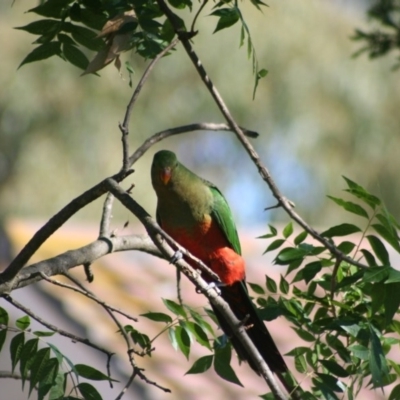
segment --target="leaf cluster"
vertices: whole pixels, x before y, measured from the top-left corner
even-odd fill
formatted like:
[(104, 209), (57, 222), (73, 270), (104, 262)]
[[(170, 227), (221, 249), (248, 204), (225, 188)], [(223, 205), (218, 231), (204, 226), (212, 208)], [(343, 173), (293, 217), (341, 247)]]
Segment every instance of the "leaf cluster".
[[(109, 2), (105, 0), (45, 0), (42, 4), (27, 11), (46, 18), (37, 20), (25, 26), (15, 28), (25, 31), (39, 37), (32, 43), (38, 45), (24, 58), (19, 67), (25, 64), (50, 58), (56, 56), (89, 73), (94, 72), (102, 68), (110, 62), (122, 51), (132, 50), (145, 59), (151, 59), (157, 56), (175, 37), (175, 31), (155, 0), (120, 0), (116, 2)], [(241, 25), (240, 42), (240, 48), (247, 40), (247, 55), (252, 61), (253, 71), (255, 79), (254, 83), (253, 98), (260, 79), (266, 76), (268, 72), (265, 68), (259, 68), (258, 61), (248, 26), (236, 0), (218, 2), (214, 7), (213, 12), (209, 15), (219, 17), (214, 33), (232, 26), (240, 21)], [(102, 32), (98, 34), (110, 20), (122, 18), (124, 14), (133, 11), (136, 19), (125, 23), (119, 24), (106, 35)], [(193, 10), (192, 0), (169, 0), (169, 4), (179, 11), (186, 9)], [(174, 18), (179, 23), (181, 31), (187, 31), (183, 18), (174, 13)], [(92, 51), (97, 51), (98, 57), (90, 63), (87, 54)], [(260, 0), (252, 0), (252, 4), (260, 10), (260, 6), (267, 6)], [(198, 16), (197, 14), (192, 24), (192, 30)], [(201, 6), (198, 12), (202, 10)]]
[(107, 375), (90, 366), (83, 364), (75, 364), (54, 345), (46, 341), (49, 337), (53, 336), (55, 332), (49, 331), (30, 331), (30, 316), (23, 316), (17, 320), (14, 327), (9, 326), (9, 317), (7, 311), (0, 307), (0, 350), (1, 352), (7, 336), (11, 332), (17, 332), (12, 338), (9, 346), (12, 373), (19, 374), (22, 382), (22, 389), (29, 383), (28, 396), (36, 390), (38, 400), (46, 399), (51, 400), (72, 400), (85, 399), (102, 400), (102, 396), (93, 385), (85, 381), (81, 382), (81, 378), (94, 381), (115, 381)]
[[(264, 252), (278, 251), (274, 260), (275, 264), (288, 267), (286, 273), (278, 283), (266, 275), (265, 286), (250, 284), (252, 290), (258, 295), (257, 302), (261, 307), (260, 314), (267, 321), (282, 316), (290, 322), (295, 332), (307, 345), (294, 348), (287, 354), (294, 357), (296, 370), (312, 377), (312, 398), (337, 399), (343, 396), (353, 400), (362, 387), (381, 388), (398, 380), (400, 375), (400, 365), (389, 357), (390, 350), (400, 345), (400, 322), (398, 318), (400, 302), (400, 272), (392, 266), (385, 242), (400, 254), (399, 236), (397, 232), (399, 225), (378, 198), (348, 178), (344, 178), (347, 185), (345, 191), (355, 198), (356, 202), (334, 197), (329, 198), (345, 210), (360, 217), (365, 222), (363, 228), (346, 222), (328, 229), (321, 234), (328, 238), (345, 254), (358, 261), (366, 263), (366, 268), (360, 268), (336, 258), (322, 246), (315, 245), (304, 231), (295, 236), (291, 222), (279, 234), (275, 227), (270, 226), (270, 232), (261, 238), (273, 239)], [(398, 384), (388, 399), (395, 399), (400, 389)], [(267, 292), (278, 295), (277, 299), (264, 296)]]
[(133, 49), (144, 58), (153, 58), (174, 38), (174, 33), (170, 25), (166, 20), (162, 23), (157, 20), (163, 16), (156, 1), (123, 0), (116, 2), (97, 0), (48, 0), (28, 11), (45, 18), (17, 28), (39, 37), (32, 43), (39, 45), (26, 56), (20, 65), (49, 58), (53, 56), (58, 56), (64, 60), (84, 70), (88, 67), (89, 61), (85, 53), (89, 51), (101, 51), (106, 45), (107, 37), (99, 37), (97, 31), (101, 30), (107, 21), (127, 11), (134, 10), (137, 18), (137, 22), (131, 22), (123, 25), (113, 34), (120, 35), (129, 33), (129, 43), (125, 50)]
[(196, 309), (186, 304), (180, 304), (168, 299), (163, 299), (164, 305), (173, 315), (173, 317), (166, 313), (162, 312), (150, 312), (140, 315), (156, 322), (165, 323), (164, 327), (156, 337), (151, 340), (146, 335), (145, 337), (137, 332), (132, 333), (132, 326), (126, 327), (133, 339), (142, 349), (146, 350), (151, 348), (152, 344), (160, 334), (166, 332), (173, 348), (183, 354), (186, 359), (189, 359), (191, 348), (194, 343), (197, 343), (211, 352), (211, 354), (203, 356), (196, 360), (186, 374), (196, 374), (205, 372), (213, 366), (214, 370), (222, 379), (235, 384), (242, 385), (231, 365), (232, 347), (225, 335), (217, 337), (212, 327), (208, 321), (211, 320), (216, 322), (215, 314), (209, 309)]

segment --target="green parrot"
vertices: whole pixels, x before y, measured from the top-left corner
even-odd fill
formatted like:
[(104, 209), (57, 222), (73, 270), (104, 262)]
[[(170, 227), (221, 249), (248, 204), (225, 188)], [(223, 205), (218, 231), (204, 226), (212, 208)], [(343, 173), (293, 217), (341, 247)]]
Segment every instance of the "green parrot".
[[(214, 272), (218, 275), (222, 283), (220, 287), (222, 297), (227, 302), (238, 319), (245, 322), (246, 330), (250, 338), (271, 370), (276, 373), (282, 379), (280, 375), (289, 371), (286, 364), (264, 323), (258, 315), (255, 307), (248, 294), (245, 279), (245, 262), (241, 255), (241, 248), (236, 228), (231, 211), (225, 198), (215, 185), (199, 177), (180, 163), (173, 151), (161, 150), (155, 154), (151, 169), (152, 184), (158, 198), (156, 215), (158, 223), (165, 231), (181, 245), (202, 261)], [(224, 333), (228, 336), (240, 359), (249, 362), (250, 366), (258, 373), (258, 369), (239, 340), (235, 337), (228, 323), (215, 307), (214, 312)], [(203, 273), (204, 279), (211, 283), (212, 279)]]

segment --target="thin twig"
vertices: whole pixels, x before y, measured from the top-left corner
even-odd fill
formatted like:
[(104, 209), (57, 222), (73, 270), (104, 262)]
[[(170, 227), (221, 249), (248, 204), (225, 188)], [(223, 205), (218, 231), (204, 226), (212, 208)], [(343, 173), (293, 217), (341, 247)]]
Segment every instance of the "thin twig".
[(144, 84), (148, 78), (152, 70), (158, 61), (174, 47), (175, 47), (179, 40), (178, 36), (166, 47), (150, 62), (137, 85), (127, 107), (123, 123), (119, 125), (122, 134), (123, 152), (123, 162), (122, 171), (127, 171), (131, 165), (129, 162), (129, 150), (128, 146), (127, 137), (129, 133), (129, 123), (134, 105), (137, 99)]
[(22, 378), (22, 376), (20, 374), (14, 373), (10, 371), (0, 371), (0, 379), (3, 378), (9, 378), (17, 380), (21, 380)]
[[(113, 311), (118, 313), (124, 316), (133, 321), (137, 322), (137, 319), (132, 317), (127, 314), (120, 311), (108, 305), (100, 300), (80, 282), (76, 279), (69, 273), (65, 273), (65, 276), (78, 286), (80, 289), (77, 290), (77, 288), (48, 278), (48, 276), (46, 280), (57, 285), (65, 287), (82, 293), (102, 305), (113, 320), (124, 339), (126, 343), (127, 347), (127, 352), (130, 363), (132, 367), (132, 373), (126, 384), (121, 392), (117, 398), (122, 398), (128, 388), (134, 379), (137, 374), (142, 380), (143, 380), (156, 386), (164, 391), (168, 391), (170, 390), (158, 385), (156, 382), (149, 381), (147, 377), (142, 373), (141, 369), (137, 366), (132, 354), (137, 354), (131, 346), (131, 343), (127, 334), (123, 326), (117, 318), (113, 315)], [(109, 364), (106, 369), (109, 373)]]
[(115, 354), (93, 343), (87, 338), (82, 338), (78, 336), (63, 330), (45, 321), (40, 317), (35, 314), (29, 309), (27, 308), (7, 294), (2, 297), (15, 307), (19, 309), (44, 326), (52, 331), (53, 331), (74, 341), (82, 343), (99, 351), (104, 353), (109, 359)]
[(203, 2), (199, 8), (199, 9), (196, 14), (193, 20), (190, 31), (193, 32), (194, 32), (196, 22), (201, 12), (205, 6), (208, 2), (208, 0), (203, 0)]
[(54, 285), (68, 289), (76, 292), (81, 294), (86, 297), (87, 297), (96, 302), (103, 307), (111, 310), (133, 321), (138, 322), (137, 318), (133, 317), (130, 315), (108, 304), (99, 298), (93, 293), (87, 289), (68, 272), (64, 272), (64, 276), (65, 276), (72, 281), (80, 287), (70, 285), (51, 278), (42, 272), (40, 274), (44, 280)]
[[(229, 125), (222, 123), (210, 123), (204, 122), (202, 123), (195, 123), (191, 124), (168, 129), (158, 132), (153, 135), (149, 138), (145, 140), (143, 144), (129, 157), (129, 165), (132, 166), (150, 147), (164, 139), (170, 136), (195, 131), (232, 131), (232, 129)], [(256, 138), (260, 135), (257, 132), (242, 128), (244, 133), (248, 136), (252, 138)]]

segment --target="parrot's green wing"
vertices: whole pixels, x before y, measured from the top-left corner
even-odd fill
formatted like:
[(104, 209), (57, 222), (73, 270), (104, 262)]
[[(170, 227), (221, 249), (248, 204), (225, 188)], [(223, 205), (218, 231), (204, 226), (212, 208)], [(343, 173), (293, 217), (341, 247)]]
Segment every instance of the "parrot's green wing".
[(205, 183), (209, 186), (213, 196), (214, 201), (213, 202), (211, 217), (215, 219), (229, 242), (234, 251), (241, 256), (241, 248), (240, 243), (232, 213), (226, 200), (218, 188), (209, 182), (205, 181)]

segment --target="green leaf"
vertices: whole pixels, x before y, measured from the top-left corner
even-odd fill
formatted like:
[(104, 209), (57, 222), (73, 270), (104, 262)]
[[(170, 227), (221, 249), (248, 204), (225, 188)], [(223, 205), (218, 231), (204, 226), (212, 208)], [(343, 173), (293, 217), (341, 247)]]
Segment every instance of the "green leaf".
[(194, 322), (190, 321), (186, 321), (186, 326), (193, 335), (198, 343), (205, 347), (206, 347), (211, 350), (211, 346), (209, 342), (208, 337), (206, 333), (202, 327), (198, 324)]
[(286, 276), (290, 274), (293, 270), (297, 269), (298, 267), (302, 265), (303, 261), (303, 259), (302, 258), (298, 259), (297, 259), (289, 263), (288, 269), (286, 273)]
[(370, 267), (369, 269), (365, 271), (363, 279), (363, 282), (381, 282), (385, 280), (389, 275), (389, 273), (390, 267)]
[(59, 364), (56, 358), (50, 358), (47, 362), (43, 371), (42, 372), (41, 378), (39, 381), (38, 396), (38, 400), (43, 400), (53, 386), (55, 384), (59, 368)]
[(360, 344), (356, 344), (348, 346), (348, 349), (352, 352), (354, 356), (362, 360), (368, 360), (368, 359), (370, 352), (367, 347), (364, 346)]
[(302, 354), (298, 354), (300, 355), (296, 355), (294, 359), (294, 364), (297, 371), (303, 374), (307, 373), (307, 364), (305, 356)]
[(9, 321), (9, 317), (7, 312), (4, 308), (0, 307), (0, 325), (4, 325), (7, 326)]
[(301, 243), (307, 238), (308, 234), (308, 232), (304, 231), (302, 232), (295, 237), (294, 242), (295, 245), (299, 245)]
[(151, 342), (148, 336), (147, 335), (142, 333), (130, 326), (128, 330), (125, 326), (126, 333), (127, 331), (130, 335), (134, 343), (139, 345), (142, 349), (148, 350), (151, 346)]
[(50, 356), (50, 348), (46, 347), (41, 349), (37, 351), (32, 362), (30, 366), (30, 380), (29, 395), (30, 395), (35, 386), (43, 379), (45, 378), (47, 373), (48, 373), (47, 368), (47, 364), (49, 360)]
[(73, 65), (83, 70), (86, 70), (87, 66), (88, 66), (89, 62), (88, 58), (75, 46), (67, 43), (64, 43), (62, 48), (63, 50), (63, 54), (66, 60), (70, 62)]
[(305, 341), (310, 342), (314, 342), (316, 341), (316, 337), (312, 334), (300, 328), (293, 328), (299, 337)]
[(100, 381), (104, 380), (117, 382), (116, 380), (112, 379), (111, 378), (100, 371), (96, 369), (91, 366), (83, 364), (75, 364), (75, 369), (79, 376), (91, 380)]
[(24, 345), (21, 351), (20, 358), (20, 371), (22, 379), (22, 388), (24, 388), (24, 385), (25, 381), (28, 377), (28, 372), (32, 363), (34, 359), (35, 354), (37, 353), (38, 343), (38, 339), (29, 339)]
[(186, 330), (180, 326), (177, 326), (175, 329), (176, 340), (178, 347), (186, 358), (187, 359), (188, 359), (190, 352), (190, 338)]
[(330, 228), (322, 233), (321, 234), (322, 236), (331, 237), (344, 236), (359, 232), (362, 230), (360, 228), (352, 224), (346, 223), (344, 223)]
[[(345, 388), (345, 386), (336, 378), (330, 375), (316, 372), (316, 374), (322, 383), (324, 387), (324, 389), (322, 389), (320, 385), (318, 384), (316, 379), (313, 379), (313, 383), (318, 387), (323, 390), (326, 389), (329, 391), (330, 390), (336, 392), (343, 392)], [(334, 398), (337, 399), (336, 395)]]
[(192, 9), (192, 1), (190, 0), (168, 0), (169, 3), (174, 7), (178, 9), (183, 9), (186, 7), (188, 7), (191, 11)]
[(162, 299), (162, 300), (165, 305), (170, 311), (176, 315), (180, 316), (186, 319), (187, 317), (185, 310), (181, 305), (171, 300), (166, 299)]
[(204, 331), (208, 331), (211, 335), (215, 336), (214, 331), (210, 324), (206, 321), (205, 321), (204, 317), (195, 311), (193, 309), (189, 308), (189, 311), (192, 317), (197, 324), (201, 326)]
[(268, 225), (270, 229), (270, 233), (262, 235), (257, 237), (258, 239), (262, 239), (266, 238), (267, 239), (276, 236), (278, 232), (276, 228), (274, 226), (270, 225)]
[(29, 10), (28, 12), (32, 12), (46, 17), (55, 18), (61, 19), (66, 13), (65, 8), (75, 0), (47, 0), (40, 5), (36, 7)]
[(48, 331), (34, 331), (33, 334), (38, 337), (50, 337), (54, 335), (55, 333), (56, 332)]
[(23, 331), (12, 338), (10, 345), (10, 350), (12, 365), (12, 371), (13, 373), (16, 366), (20, 359), (21, 354), (24, 344), (25, 340), (25, 336)]
[(384, 353), (382, 347), (381, 343), (376, 333), (374, 328), (370, 325), (369, 329), (370, 333), (370, 352), (369, 357), (370, 369), (372, 377), (372, 380), (375, 386), (383, 386), (383, 380), (389, 373)]
[(266, 274), (266, 286), (269, 292), (274, 293), (278, 292), (277, 291), (277, 286), (275, 281), (271, 278), (269, 278)]
[(30, 325), (30, 317), (27, 315), (26, 315), (16, 320), (15, 324), (18, 328), (22, 330), (26, 330)]
[(175, 329), (171, 328), (169, 328), (168, 331), (168, 336), (172, 345), (176, 352), (178, 349), (178, 343), (177, 341)]
[(67, 374), (63, 373), (58, 372), (54, 380), (53, 384), (51, 387), (48, 400), (58, 400), (63, 398), (65, 390), (64, 391), (66, 375)]
[(306, 283), (308, 283), (321, 271), (322, 267), (322, 263), (320, 261), (316, 261), (308, 264), (302, 269), (297, 273), (293, 280), (293, 282), (297, 282), (302, 280), (304, 279)]
[(231, 7), (233, 8), (225, 8), (219, 9), (210, 14), (211, 15), (219, 17), (219, 19), (216, 27), (213, 33), (215, 33), (220, 30), (227, 28), (235, 24), (240, 18), (240, 14), (239, 10), (235, 7)]
[(386, 281), (385, 280), (385, 284), (394, 283), (400, 282), (400, 271), (395, 269), (391, 267), (389, 269), (389, 275)]
[(284, 294), (288, 294), (289, 290), (289, 284), (283, 276), (281, 275), (279, 286), (280, 292)]
[(372, 287), (368, 288), (367, 292), (371, 297), (371, 310), (374, 314), (379, 311), (382, 306), (383, 306), (385, 299), (385, 287), (384, 283), (380, 282), (372, 284)]
[(348, 254), (355, 248), (355, 244), (351, 242), (347, 241), (342, 241), (337, 247), (342, 253), (347, 255)]
[(243, 386), (236, 375), (230, 364), (231, 360), (231, 349), (230, 345), (226, 345), (217, 349), (216, 348), (214, 359), (214, 369), (219, 376), (223, 379), (227, 381), (238, 385)]
[(396, 400), (400, 399), (400, 383), (393, 388), (391, 392), (388, 400)]
[(309, 254), (309, 251), (301, 248), (283, 248), (285, 249), (281, 250), (275, 260), (275, 263), (280, 265), (284, 265), (289, 264), (293, 261), (296, 260), (302, 260), (305, 256)]
[(345, 377), (349, 376), (349, 373), (341, 366), (335, 361), (329, 360), (319, 360), (319, 361), (330, 373), (339, 377)]
[(86, 48), (94, 51), (98, 51), (104, 48), (105, 44), (102, 39), (97, 37), (97, 33), (90, 29), (80, 26), (69, 23), (65, 25), (65, 31), (70, 32), (74, 40)]
[(260, 69), (257, 73), (257, 78), (260, 79), (266, 77), (268, 73), (268, 72), (269, 71), (264, 68)]
[(61, 22), (53, 19), (44, 19), (42, 20), (35, 21), (27, 25), (20, 27), (16, 27), (15, 29), (27, 31), (28, 32), (35, 35), (42, 35), (51, 32), (56, 32), (61, 26)]
[(211, 367), (214, 357), (213, 355), (208, 355), (202, 357), (195, 361), (191, 368), (184, 374), (193, 374), (202, 373), (206, 371)]
[(380, 199), (366, 191), (363, 187), (343, 176), (349, 188), (345, 190), (358, 198), (362, 200), (372, 208), (375, 209), (377, 205), (378, 206), (382, 204), (381, 203)]
[(18, 67), (19, 70), (25, 64), (49, 58), (55, 55), (60, 55), (60, 48), (61, 42), (50, 42), (41, 45), (37, 47), (25, 57)]
[(293, 226), (292, 222), (289, 222), (285, 227), (283, 230), (282, 235), (283, 233), (284, 238), (286, 238), (286, 240), (289, 236), (290, 237), (293, 232)]
[(7, 330), (5, 329), (1, 330), (0, 331), (0, 352), (1, 352), (7, 336)]
[(357, 204), (352, 202), (346, 201), (342, 199), (330, 196), (326, 196), (335, 202), (337, 204), (342, 207), (347, 211), (366, 218), (369, 218), (368, 214), (365, 210), (364, 208)]
[(385, 281), (384, 288), (384, 292), (385, 296), (384, 300), (385, 312), (385, 317), (386, 325), (389, 325), (392, 321), (396, 313), (400, 307), (400, 282), (392, 283), (387, 284)]
[(363, 255), (369, 266), (377, 266), (377, 263), (374, 256), (369, 251), (365, 249), (362, 249), (360, 250)]
[(327, 334), (326, 337), (327, 344), (335, 350), (336, 350), (339, 355), (342, 359), (344, 361), (348, 363), (351, 362), (350, 352), (348, 351), (351, 350), (347, 347), (344, 347), (343, 343), (335, 336), (331, 334)]
[[(81, 7), (80, 14), (80, 18), (82, 23), (90, 28), (96, 29), (97, 30), (101, 30), (107, 21), (107, 17), (103, 14), (99, 13), (97, 9), (87, 9), (89, 8), (83, 9)], [(99, 8), (101, 7), (97, 7), (95, 8)]]
[(376, 231), (379, 234), (398, 252), (400, 252), (400, 249), (399, 238), (396, 232), (390, 231), (383, 225), (379, 224), (372, 224), (372, 226)]
[(372, 248), (372, 249), (378, 258), (382, 263), (384, 265), (390, 265), (390, 262), (389, 255), (384, 245), (381, 240), (377, 237), (373, 235), (367, 235), (366, 237)]
[(85, 400), (102, 400), (102, 398), (98, 391), (91, 384), (84, 382), (83, 383), (79, 383), (76, 387), (79, 391)]
[(259, 285), (254, 283), (248, 282), (247, 283), (256, 294), (260, 294), (261, 295), (265, 294), (265, 290)]
[(271, 251), (278, 249), (285, 241), (284, 239), (276, 239), (268, 245), (267, 249), (265, 250), (263, 254), (264, 254)]
[(148, 312), (150, 313), (141, 314), (140, 316), (147, 318), (153, 321), (160, 322), (168, 323), (168, 324), (173, 322), (172, 318), (167, 314), (159, 312)]

